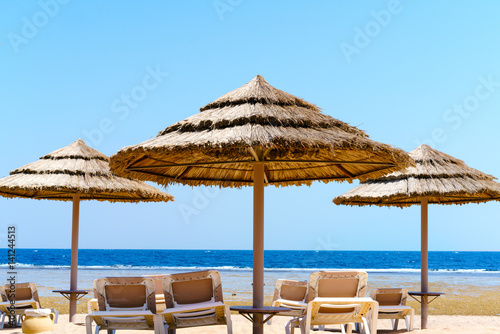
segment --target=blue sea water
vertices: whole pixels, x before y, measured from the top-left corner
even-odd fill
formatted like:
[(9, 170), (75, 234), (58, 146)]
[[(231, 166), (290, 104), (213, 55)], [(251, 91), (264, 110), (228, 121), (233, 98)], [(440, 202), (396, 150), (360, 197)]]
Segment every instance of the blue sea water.
[[(80, 249), (79, 254), (79, 269), (114, 269), (118, 268), (141, 269), (156, 269), (190, 270), (207, 268), (238, 271), (242, 269), (246, 271), (252, 269), (252, 251), (242, 250), (131, 250), (109, 249)], [(368, 271), (385, 272), (414, 272), (420, 270), (420, 252), (416, 251), (295, 251), (267, 250), (265, 254), (265, 267), (267, 271), (278, 271), (340, 269), (363, 269)], [(429, 252), (429, 271), (482, 272), (500, 273), (500, 252)], [(66, 268), (70, 266), (71, 254), (69, 249), (16, 249), (16, 268)], [(7, 249), (2, 249), (4, 256), (0, 258), (0, 268), (7, 268)]]
[[(240, 250), (136, 250), (82, 249), (79, 252), (78, 288), (90, 290), (96, 278), (111, 276), (133, 276), (176, 273), (208, 269), (217, 269), (223, 278), (225, 299), (252, 300), (252, 251)], [(357, 269), (367, 271), (369, 275), (369, 286), (373, 288), (380, 287), (418, 287), (420, 280), (420, 251), (276, 251), (265, 251), (265, 297), (271, 299), (274, 285), (277, 279), (285, 279), (308, 280), (310, 273), (317, 270)], [(457, 286), (473, 285), (482, 289), (500, 289), (500, 252), (429, 252), (429, 280), (431, 288), (443, 282)], [(71, 254), (70, 249), (16, 249), (16, 263), (14, 267), (17, 282), (36, 282), (41, 296), (54, 296), (53, 289), (67, 289), (69, 285)], [(8, 263), (8, 249), (1, 249), (0, 254), (0, 280), (4, 281), (12, 276)]]

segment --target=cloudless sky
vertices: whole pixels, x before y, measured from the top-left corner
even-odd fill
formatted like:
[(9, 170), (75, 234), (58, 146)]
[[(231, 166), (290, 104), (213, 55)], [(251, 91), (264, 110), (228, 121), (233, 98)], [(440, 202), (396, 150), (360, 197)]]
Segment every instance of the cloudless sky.
[[(207, 1), (75, 1), (64, 0), (4, 1), (0, 1), (0, 177), (80, 138), (109, 157), (123, 147), (147, 140), (169, 125), (199, 112), (199, 108), (261, 74), (270, 84), (319, 106), (325, 113), (366, 131), (372, 139), (410, 151), (424, 143), (464, 161), (472, 168), (500, 177), (500, 26), (498, 1), (304, 1), (211, 0)], [(115, 204), (86, 201), (80, 204), (80, 248), (241, 249), (252, 249), (252, 188), (226, 189), (200, 187), (172, 186), (165, 190), (176, 197), (175, 203)], [(265, 188), (265, 249), (412, 250), (420, 249), (420, 208), (356, 208), (333, 205), (332, 199), (359, 183), (316, 183), (310, 187)], [(494, 203), (444, 206), (429, 206), (429, 250), (500, 250), (499, 202)], [(72, 203), (0, 198), (0, 247), (6, 247), (7, 225), (18, 225), (18, 248), (70, 248)]]

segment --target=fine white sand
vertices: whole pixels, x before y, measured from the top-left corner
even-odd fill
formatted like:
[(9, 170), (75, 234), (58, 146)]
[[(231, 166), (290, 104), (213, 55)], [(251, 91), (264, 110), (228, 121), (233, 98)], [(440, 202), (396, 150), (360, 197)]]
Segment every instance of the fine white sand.
[[(419, 316), (415, 316), (415, 325), (414, 333), (431, 334), (446, 333), (455, 334), (476, 333), (487, 334), (500, 333), (500, 316), (429, 316), (428, 323), (428, 329), (420, 330), (420, 321)], [(84, 323), (85, 315), (78, 315), (78, 323), (74, 324), (68, 322), (68, 315), (60, 315), (58, 324), (54, 325), (54, 333), (61, 334), (85, 334), (85, 325)], [(176, 332), (179, 334), (200, 334), (204, 333), (213, 334), (226, 334), (226, 326), (210, 326), (204, 327), (181, 329)], [(233, 333), (238, 334), (252, 334), (252, 326), (249, 321), (238, 315), (232, 315), (233, 325)], [(286, 317), (276, 317), (273, 321), (272, 325), (265, 325), (265, 333), (272, 334), (285, 333), (284, 328), (285, 323), (290, 319)], [(378, 333), (403, 333), (407, 331), (404, 328), (404, 321), (400, 321), (399, 327), (399, 331), (392, 331), (390, 320), (379, 320), (378, 325)], [(22, 334), (21, 328), (12, 329), (4, 328), (0, 333), (11, 334)], [(325, 333), (340, 332), (339, 326), (329, 326), (327, 331), (314, 331), (314, 333)], [(153, 333), (153, 331), (127, 331), (121, 330), (116, 333), (131, 334), (140, 334)], [(301, 332), (297, 329), (296, 334)]]

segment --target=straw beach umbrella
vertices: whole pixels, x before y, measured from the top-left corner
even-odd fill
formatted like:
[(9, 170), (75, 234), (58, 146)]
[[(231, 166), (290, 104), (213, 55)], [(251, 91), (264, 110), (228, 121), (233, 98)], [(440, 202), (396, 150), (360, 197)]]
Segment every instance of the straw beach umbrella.
[[(478, 203), (494, 200), (500, 200), (500, 183), (496, 182), (494, 177), (467, 166), (464, 162), (442, 152), (436, 150), (426, 145), (422, 145), (408, 154), (415, 160), (416, 166), (375, 179), (362, 182), (359, 186), (334, 199), (335, 204), (364, 206), (366, 205), (406, 207), (413, 205), (421, 205), (421, 292), (428, 293), (428, 204), (455, 204)], [(421, 310), (422, 308), (422, 328), (426, 328), (427, 322), (427, 296), (422, 296)]]
[[(412, 161), (404, 151), (370, 140), (365, 132), (324, 114), (314, 105), (273, 87), (260, 76), (256, 76), (253, 80), (201, 108), (199, 113), (166, 128), (154, 138), (137, 145), (126, 147), (111, 157), (111, 170), (119, 175), (153, 181), (163, 185), (177, 183), (193, 186), (201, 185), (240, 188), (244, 186), (254, 186), (253, 306), (259, 308), (263, 306), (263, 276), (264, 186), (310, 185), (315, 179), (325, 182), (358, 179), (364, 180), (370, 177), (377, 177), (411, 165)], [(254, 325), (254, 333), (262, 333), (262, 325)], [(262, 320), (261, 315), (256, 315), (256, 321)]]
[[(115, 202), (165, 202), (174, 200), (172, 196), (140, 181), (119, 177), (111, 173), (109, 166), (109, 157), (87, 146), (83, 141), (79, 139), (71, 144), (42, 157), (37, 161), (11, 171), (9, 176), (0, 179), (0, 195), (9, 198), (19, 197), (23, 198), (56, 200), (73, 202), (71, 261), (71, 279), (70, 291), (77, 291), (79, 212), (79, 206), (80, 200), (93, 200)], [(76, 311), (76, 295), (70, 293), (70, 318), (72, 322)]]

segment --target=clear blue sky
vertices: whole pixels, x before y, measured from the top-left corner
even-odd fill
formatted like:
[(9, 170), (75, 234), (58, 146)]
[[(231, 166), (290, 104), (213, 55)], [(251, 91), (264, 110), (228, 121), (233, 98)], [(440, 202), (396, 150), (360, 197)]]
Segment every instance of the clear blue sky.
[[(249, 81), (259, 73), (272, 85), (320, 106), (325, 113), (365, 130), (371, 138), (410, 151), (425, 142), (484, 172), (500, 177), (500, 30), (498, 1), (260, 1), (238, 0), (180, 1), (89, 1), (43, 0), (39, 1), (0, 1), (0, 93), (1, 99), (0, 148), (0, 177), (80, 138), (109, 157), (121, 148), (147, 140), (169, 125), (197, 113), (202, 106)], [(252, 249), (252, 190), (173, 186), (166, 190), (177, 198), (175, 203), (133, 204), (81, 203), (80, 248), (175, 248)], [(333, 205), (332, 199), (357, 185), (319, 182), (310, 187), (266, 188), (265, 249), (420, 250), (420, 208), (354, 208)], [(430, 250), (500, 250), (499, 202), (478, 205), (430, 206)], [(18, 224), (18, 248), (70, 248), (71, 203), (0, 198), (1, 230), (6, 231), (9, 224)]]

